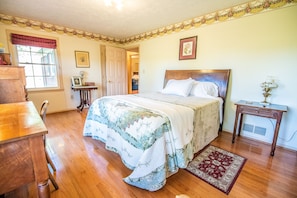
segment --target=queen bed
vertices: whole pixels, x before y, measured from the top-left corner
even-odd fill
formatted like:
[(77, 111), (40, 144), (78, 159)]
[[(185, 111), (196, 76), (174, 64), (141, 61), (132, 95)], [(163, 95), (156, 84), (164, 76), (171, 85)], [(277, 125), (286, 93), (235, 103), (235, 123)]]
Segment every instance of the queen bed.
[(106, 149), (113, 151), (119, 154), (125, 166), (132, 170), (131, 174), (124, 178), (125, 182), (134, 186), (151, 191), (156, 191), (163, 187), (166, 183), (166, 179), (177, 172), (179, 168), (186, 168), (188, 163), (192, 160), (195, 154), (217, 137), (219, 130), (223, 123), (224, 107), (224, 103), (227, 91), (230, 70), (167, 70), (165, 74), (164, 87), (160, 92), (137, 94), (110, 96), (106, 96), (95, 100), (89, 109), (86, 119), (84, 127), (83, 135), (104, 142)]

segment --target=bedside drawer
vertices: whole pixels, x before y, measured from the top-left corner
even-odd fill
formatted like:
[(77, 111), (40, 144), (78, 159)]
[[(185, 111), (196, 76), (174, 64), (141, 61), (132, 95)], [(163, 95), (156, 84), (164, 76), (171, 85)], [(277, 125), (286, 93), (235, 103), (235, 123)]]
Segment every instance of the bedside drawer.
[(261, 116), (271, 118), (277, 118), (279, 115), (280, 113), (281, 112), (273, 109), (259, 108), (260, 107), (243, 106), (238, 106), (239, 110), (240, 113), (244, 114), (248, 114), (257, 116)]
[(273, 111), (274, 110), (261, 108), (260, 110), (259, 108), (259, 115), (272, 115)]
[(247, 106), (239, 106), (239, 111), (242, 113), (255, 114), (259, 114), (260, 108)]

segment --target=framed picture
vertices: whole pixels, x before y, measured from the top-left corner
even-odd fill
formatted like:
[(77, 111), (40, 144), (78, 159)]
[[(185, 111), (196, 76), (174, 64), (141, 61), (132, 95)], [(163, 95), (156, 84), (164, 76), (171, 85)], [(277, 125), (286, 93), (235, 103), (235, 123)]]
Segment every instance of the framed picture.
[(179, 60), (196, 59), (196, 54), (197, 40), (197, 36), (193, 36), (195, 37), (192, 37), (180, 39), (179, 57)]
[(72, 86), (75, 86), (73, 87), (78, 86), (82, 86), (82, 81), (80, 76), (73, 76), (72, 79)]
[(89, 52), (81, 51), (75, 51), (76, 67), (81, 68), (86, 68), (90, 67), (89, 54)]

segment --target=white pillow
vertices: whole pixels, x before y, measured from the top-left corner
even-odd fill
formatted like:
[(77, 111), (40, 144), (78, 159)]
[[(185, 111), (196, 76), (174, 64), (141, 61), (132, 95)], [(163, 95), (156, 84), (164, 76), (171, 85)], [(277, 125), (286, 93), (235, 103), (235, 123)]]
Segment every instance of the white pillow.
[(161, 92), (165, 94), (171, 94), (178, 95), (186, 97), (188, 96), (192, 88), (194, 81), (193, 79), (189, 78), (190, 79), (178, 80), (172, 79), (168, 81), (165, 87)]
[(209, 96), (218, 97), (218, 87), (215, 83), (211, 82), (207, 82), (195, 81), (195, 82), (191, 90), (190, 95), (194, 96), (201, 97)]

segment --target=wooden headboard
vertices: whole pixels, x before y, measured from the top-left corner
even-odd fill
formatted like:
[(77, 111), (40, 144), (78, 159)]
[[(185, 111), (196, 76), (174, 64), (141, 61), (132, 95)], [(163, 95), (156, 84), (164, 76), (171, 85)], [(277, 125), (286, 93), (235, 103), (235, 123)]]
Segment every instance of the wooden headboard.
[[(191, 78), (196, 80), (199, 81), (206, 81), (215, 83), (218, 86), (219, 90), (219, 95), (223, 100), (224, 102), (222, 111), (223, 119), (224, 121), (224, 116), (225, 102), (227, 94), (229, 78), (231, 70), (229, 69), (225, 69), (227, 70), (166, 70), (165, 75), (164, 84), (164, 88), (169, 79), (174, 79), (178, 80)], [(223, 126), (223, 120), (221, 124), (220, 123), (219, 131), (221, 131)]]
[(174, 79), (178, 80), (190, 78), (194, 79), (198, 81), (209, 81), (214, 83), (218, 86), (219, 90), (219, 96), (225, 101), (226, 98), (228, 85), (230, 73), (231, 69), (227, 69), (225, 70), (166, 70), (165, 75), (164, 84), (164, 88), (169, 79)]

